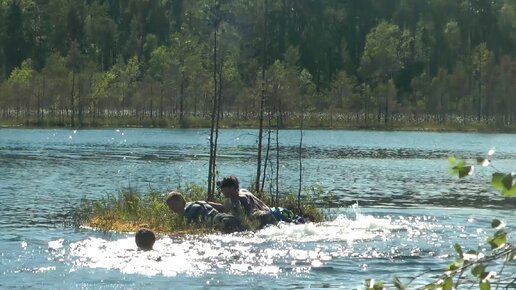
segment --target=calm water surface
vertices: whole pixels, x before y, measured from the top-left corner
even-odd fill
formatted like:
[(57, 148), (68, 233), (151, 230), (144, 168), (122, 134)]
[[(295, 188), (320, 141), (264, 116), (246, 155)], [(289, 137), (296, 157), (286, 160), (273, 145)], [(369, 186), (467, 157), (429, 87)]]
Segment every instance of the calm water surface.
[[(338, 131), (306, 131), (303, 137), (303, 183), (308, 188), (321, 188), (324, 195), (335, 197), (335, 208), (325, 211), (330, 220), (321, 224), (281, 225), (253, 233), (196, 237), (160, 237), (153, 252), (137, 252), (131, 234), (105, 234), (86, 229), (77, 230), (69, 226), (69, 213), (83, 198), (98, 199), (127, 187), (146, 193), (151, 189), (165, 192), (193, 182), (204, 184), (208, 166), (209, 130), (166, 130), (152, 129), (56, 130), (0, 129), (0, 230), (0, 288), (69, 289), (92, 288), (118, 289), (131, 288), (249, 288), (260, 289), (283, 288), (360, 288), (364, 280), (371, 277), (391, 281), (395, 275), (405, 277), (431, 269), (441, 269), (454, 258), (453, 244), (459, 242), (467, 249), (481, 250), (490, 231), (491, 218), (500, 218), (513, 227), (516, 223), (516, 199), (503, 197), (487, 185), (492, 168), (480, 168), (470, 178), (459, 180), (448, 173), (447, 156), (472, 158), (485, 156), (494, 147), (493, 164), (498, 170), (508, 172), (516, 170), (516, 134), (502, 134)], [(251, 185), (255, 171), (257, 130), (222, 130), (219, 139), (219, 175), (236, 174), (244, 186)], [(297, 192), (299, 170), (298, 155), (299, 131), (280, 131), (280, 190)], [(516, 278), (516, 268), (507, 267), (506, 276)], [(431, 277), (422, 276), (421, 283)]]

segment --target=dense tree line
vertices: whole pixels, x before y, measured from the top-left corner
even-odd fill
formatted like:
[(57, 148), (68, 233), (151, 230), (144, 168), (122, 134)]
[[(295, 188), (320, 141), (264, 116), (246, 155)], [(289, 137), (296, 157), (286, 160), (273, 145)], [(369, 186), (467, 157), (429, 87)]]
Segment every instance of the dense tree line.
[(222, 117), (259, 118), (262, 96), (265, 101), (265, 111), (281, 120), (306, 114), (354, 124), (388, 124), (395, 121), (449, 123), (488, 123), (504, 126), (516, 122), (516, 59), (516, 0), (388, 0), (384, 1), (366, 0), (129, 0), (0, 0), (0, 119), (37, 124), (52, 124), (78, 126), (95, 124), (104, 118), (133, 118), (144, 120), (186, 119), (193, 116), (210, 119), (214, 100), (218, 100)]

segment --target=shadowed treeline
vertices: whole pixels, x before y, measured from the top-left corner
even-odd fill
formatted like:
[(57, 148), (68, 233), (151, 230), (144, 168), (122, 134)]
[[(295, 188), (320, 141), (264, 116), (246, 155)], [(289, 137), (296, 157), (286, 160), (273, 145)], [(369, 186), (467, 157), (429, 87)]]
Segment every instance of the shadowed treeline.
[(120, 125), (209, 127), (214, 91), (219, 94), (222, 124), (227, 126), (240, 125), (258, 126), (261, 98), (265, 97), (265, 109), (281, 126), (297, 126), (299, 118), (307, 118), (306, 127), (416, 127), (461, 130), (471, 127), (513, 129), (516, 116), (516, 61), (516, 2), (509, 0), (356, 1), (306, 0), (299, 1), (201, 0), (184, 1), (132, 0), (126, 1), (110, 0), (72, 1), (68, 0), (1, 0), (0, 5), (0, 125), (81, 126)]

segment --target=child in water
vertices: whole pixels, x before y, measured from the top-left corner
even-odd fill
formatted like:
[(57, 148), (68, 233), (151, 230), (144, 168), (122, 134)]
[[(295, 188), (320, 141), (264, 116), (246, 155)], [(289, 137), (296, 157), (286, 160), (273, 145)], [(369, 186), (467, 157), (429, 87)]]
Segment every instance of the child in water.
[(156, 240), (156, 236), (155, 235), (151, 230), (145, 228), (141, 228), (136, 232), (135, 237), (135, 241), (138, 248), (145, 251), (152, 250), (154, 244)]

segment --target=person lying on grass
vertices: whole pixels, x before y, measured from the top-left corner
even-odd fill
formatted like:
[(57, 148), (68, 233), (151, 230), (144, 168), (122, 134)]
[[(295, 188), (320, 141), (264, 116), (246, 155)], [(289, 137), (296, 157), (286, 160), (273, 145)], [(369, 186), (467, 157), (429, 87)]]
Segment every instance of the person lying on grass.
[(269, 224), (276, 224), (276, 220), (272, 214), (271, 209), (262, 201), (246, 189), (240, 187), (239, 181), (236, 176), (227, 176), (217, 183), (218, 186), (225, 198), (224, 208), (226, 212), (230, 213), (241, 220), (248, 219), (256, 224), (258, 229), (260, 229)]
[(228, 176), (216, 183), (225, 198), (224, 211), (232, 214), (238, 217), (242, 220), (248, 219), (255, 222), (257, 224), (257, 228), (260, 229), (268, 225), (275, 224), (281, 221), (291, 223), (300, 224), (305, 223), (304, 218), (294, 214), (291, 210), (281, 207), (276, 207), (270, 208), (262, 201), (246, 189), (240, 188), (239, 179), (235, 176)]
[(170, 192), (167, 196), (165, 203), (166, 203), (170, 210), (181, 216), (186, 218), (187, 222), (206, 223), (212, 226), (217, 230), (228, 233), (243, 231), (248, 229), (242, 224), (241, 220), (230, 214), (220, 212), (215, 208), (223, 209), (223, 205), (211, 202), (201, 201), (187, 202), (182, 194), (178, 192)]

